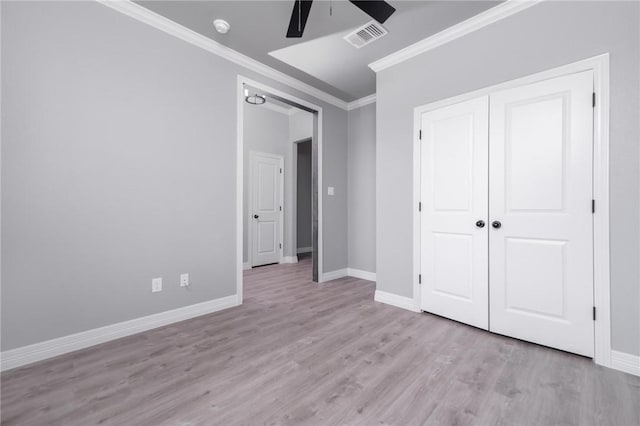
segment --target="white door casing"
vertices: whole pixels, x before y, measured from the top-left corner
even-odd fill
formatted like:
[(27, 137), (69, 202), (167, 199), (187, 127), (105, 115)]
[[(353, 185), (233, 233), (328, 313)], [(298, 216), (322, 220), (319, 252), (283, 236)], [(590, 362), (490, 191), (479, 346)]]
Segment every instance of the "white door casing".
[(592, 204), (593, 109), (592, 105), (593, 71), (587, 71), (490, 94), (490, 191), (490, 221), (500, 221), (501, 228), (489, 227), (490, 267), (490, 331), (587, 356), (594, 356), (593, 291), (593, 227)]
[(250, 152), (251, 179), (250, 184), (250, 200), (249, 219), (251, 223), (250, 243), (251, 251), (251, 267), (280, 262), (282, 254), (282, 240), (283, 222), (282, 218), (283, 194), (282, 186), (283, 182), (283, 157), (264, 153)]
[(488, 328), (488, 142), (488, 96), (478, 98), (424, 113), (421, 118), (422, 135), (421, 140), (421, 266), (422, 276), (421, 309), (425, 311), (463, 322), (484, 329)]

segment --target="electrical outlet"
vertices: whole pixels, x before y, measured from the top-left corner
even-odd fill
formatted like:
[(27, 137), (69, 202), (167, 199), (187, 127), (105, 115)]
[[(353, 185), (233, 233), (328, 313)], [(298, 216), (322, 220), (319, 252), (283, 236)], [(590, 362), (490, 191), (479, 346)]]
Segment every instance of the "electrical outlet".
[(188, 287), (190, 284), (189, 279), (189, 275), (188, 273), (184, 273), (180, 275), (180, 286), (183, 287)]
[(162, 278), (160, 277), (161, 278), (156, 278), (152, 279), (152, 292), (157, 292), (162, 291)]

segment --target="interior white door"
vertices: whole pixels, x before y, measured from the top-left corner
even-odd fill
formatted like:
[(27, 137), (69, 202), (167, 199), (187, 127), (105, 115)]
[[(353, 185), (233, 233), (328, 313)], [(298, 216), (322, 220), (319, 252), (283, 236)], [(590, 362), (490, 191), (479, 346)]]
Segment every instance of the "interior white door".
[(421, 303), (422, 310), (486, 329), (488, 325), (488, 207), (488, 96), (423, 113), (421, 120), (422, 139), (421, 146), (421, 270), (422, 274)]
[(490, 98), (490, 255), (490, 331), (592, 357), (594, 349), (594, 327), (592, 318), (593, 296), (592, 177), (593, 74), (587, 71), (495, 93)]
[(252, 250), (252, 266), (257, 266), (279, 262), (281, 250), (281, 231), (282, 227), (281, 210), (282, 206), (281, 199), (282, 158), (274, 155), (259, 153), (252, 153), (251, 160), (251, 202), (252, 240), (251, 244)]

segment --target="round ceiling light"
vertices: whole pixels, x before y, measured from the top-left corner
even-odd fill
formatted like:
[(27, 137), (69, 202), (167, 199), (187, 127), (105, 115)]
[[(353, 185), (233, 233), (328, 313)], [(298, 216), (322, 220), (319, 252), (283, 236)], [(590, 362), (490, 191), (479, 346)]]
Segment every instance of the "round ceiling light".
[(245, 101), (250, 104), (255, 105), (261, 105), (265, 103), (266, 101), (266, 97), (258, 94), (253, 94), (255, 95), (249, 95), (245, 96)]
[(230, 24), (226, 21), (222, 19), (217, 19), (213, 21), (213, 23), (216, 30), (216, 31), (222, 34), (226, 34), (229, 30), (230, 28)]

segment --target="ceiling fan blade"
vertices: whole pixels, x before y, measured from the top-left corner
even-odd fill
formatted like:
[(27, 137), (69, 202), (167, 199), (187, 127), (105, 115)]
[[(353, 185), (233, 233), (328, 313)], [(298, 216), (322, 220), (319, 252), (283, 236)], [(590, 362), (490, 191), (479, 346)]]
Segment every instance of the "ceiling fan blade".
[(366, 1), (350, 0), (350, 2), (359, 8), (378, 22), (382, 24), (397, 10), (388, 3), (384, 1)]
[(287, 33), (286, 38), (298, 38), (302, 37), (310, 11), (313, 0), (295, 0)]

